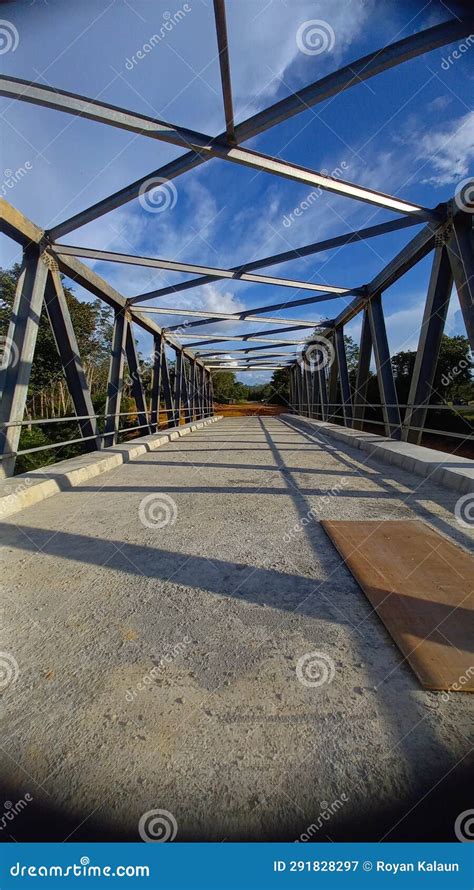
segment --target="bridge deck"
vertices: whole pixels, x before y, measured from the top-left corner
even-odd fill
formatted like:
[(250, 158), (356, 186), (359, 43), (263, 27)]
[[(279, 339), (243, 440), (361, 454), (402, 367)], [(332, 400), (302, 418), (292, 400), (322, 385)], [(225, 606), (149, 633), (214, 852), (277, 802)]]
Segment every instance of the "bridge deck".
[[(362, 836), (398, 838), (410, 835), (410, 807), (426, 793), (427, 837), (434, 838), (428, 815), (435, 795), (454, 783), (468, 750), (468, 696), (443, 697), (423, 691), (320, 527), (317, 518), (350, 519), (421, 518), (465, 546), (468, 534), (452, 518), (456, 494), (394, 468), (370, 462), (359, 452), (339, 449), (276, 418), (232, 418), (182, 438), (85, 484), (28, 509), (3, 523), (4, 597), (2, 650), (15, 654), (20, 675), (2, 698), (3, 795), (14, 802), (28, 791), (34, 799), (3, 833), (24, 840), (34, 812), (42, 811), (44, 838), (126, 837), (136, 841), (140, 814), (159, 808), (175, 814), (179, 839), (296, 839), (312, 825), (312, 839), (349, 838), (343, 826), (357, 818)], [(319, 687), (304, 686), (295, 675), (299, 658), (318, 649), (335, 663), (334, 680)], [(162, 528), (142, 524), (138, 510), (145, 495), (172, 497), (178, 514)], [(446, 808), (437, 818), (452, 826), (456, 814)], [(329, 805), (335, 813), (327, 821), (321, 815)], [(300, 523), (311, 509), (316, 518)]]

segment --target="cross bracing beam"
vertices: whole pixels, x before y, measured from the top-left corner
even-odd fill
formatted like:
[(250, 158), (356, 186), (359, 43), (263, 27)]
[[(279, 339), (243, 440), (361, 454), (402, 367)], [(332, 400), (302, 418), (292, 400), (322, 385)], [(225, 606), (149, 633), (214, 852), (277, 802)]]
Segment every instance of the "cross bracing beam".
[[(312, 305), (319, 302), (326, 302), (326, 300), (335, 299), (340, 295), (324, 295), (316, 298), (307, 298), (300, 300), (290, 301), (258, 307), (238, 313), (233, 313), (229, 317), (236, 321), (249, 321), (253, 319), (258, 320), (256, 317), (270, 311), (277, 310), (287, 311), (295, 306), (306, 305)], [(224, 314), (220, 313), (214, 313), (211, 317), (204, 312), (205, 317), (203, 320), (187, 323), (187, 328), (192, 328), (204, 325), (217, 323), (224, 320)], [(174, 326), (167, 329), (171, 331), (180, 329), (181, 326)], [(161, 308), (155, 307), (152, 309), (159, 314)], [(144, 311), (150, 311), (150, 307), (144, 307)], [(262, 322), (270, 319), (261, 318)], [(324, 322), (317, 322), (316, 325), (320, 325)], [(179, 311), (175, 314), (181, 314)], [(285, 318), (284, 321), (290, 321)]]
[[(230, 335), (225, 336), (211, 335), (206, 335), (206, 339), (194, 342), (188, 345), (191, 347), (212, 344), (215, 342), (228, 342), (236, 340), (242, 340), (247, 341), (256, 340), (260, 340), (260, 336), (266, 333), (271, 335), (284, 333), (302, 329), (300, 325), (266, 331), (259, 331), (252, 334)], [(280, 339), (273, 341), (266, 337), (263, 339), (272, 342), (277, 342), (281, 345), (290, 343), (292, 341), (283, 341)], [(298, 340), (294, 340), (292, 344), (300, 344), (305, 341), (303, 336)], [(321, 326), (325, 331), (330, 323), (322, 322)], [(194, 335), (185, 335), (189, 337)], [(185, 336), (183, 333), (181, 337)]]
[(207, 365), (208, 369), (216, 371), (221, 370), (230, 370), (234, 372), (247, 371), (272, 371), (281, 369), (283, 366), (279, 365), (263, 366), (259, 365), (253, 366), (223, 366)]
[[(181, 272), (190, 273), (201, 272), (213, 279), (236, 279), (261, 284), (269, 284), (320, 292), (326, 292), (337, 295), (342, 295), (355, 292), (353, 290), (346, 288), (282, 278), (249, 274), (240, 275), (231, 270), (218, 269), (199, 265), (167, 260), (159, 258), (137, 256), (70, 245), (54, 244), (53, 249), (61, 256), (74, 256), (96, 260), (162, 269), (174, 272)], [(142, 297), (135, 297), (129, 302), (132, 304), (142, 301)]]
[[(235, 273), (232, 277), (242, 280), (251, 280), (244, 277), (246, 273), (271, 266), (280, 264), (295, 259), (299, 259), (313, 254), (371, 238), (416, 225), (421, 225), (422, 221), (417, 218), (407, 217), (401, 217), (387, 222), (353, 231), (321, 241), (290, 250), (231, 268), (228, 272)], [(168, 286), (139, 295), (131, 299), (132, 304), (150, 299), (160, 298), (171, 294), (216, 282), (217, 276), (205, 275), (187, 281)], [(337, 293), (339, 289), (320, 285), (321, 289)], [(439, 205), (436, 209), (438, 213), (443, 214), (444, 205)], [(348, 289), (346, 293), (352, 293)]]
[[(401, 63), (468, 35), (474, 26), (472, 16), (451, 20), (384, 47), (332, 73), (246, 120), (236, 127), (236, 141), (245, 141), (283, 120), (307, 109), (365, 80)], [(153, 179), (170, 180), (206, 162), (210, 158), (193, 149), (174, 161), (155, 170), (53, 228), (50, 233), (53, 239), (60, 237), (137, 197)], [(54, 98), (55, 90), (51, 90), (50, 100)], [(225, 134), (221, 134), (216, 140), (225, 138)], [(84, 115), (86, 110), (74, 112)], [(16, 95), (28, 101), (33, 99)]]
[(392, 212), (415, 215), (423, 219), (433, 218), (433, 211), (418, 205), (393, 196), (340, 179), (336, 179), (293, 163), (238, 146), (230, 146), (199, 132), (176, 126), (114, 106), (107, 105), (76, 94), (69, 93), (35, 83), (3, 76), (0, 80), (0, 94), (87, 118), (197, 151), (201, 154), (242, 165), (258, 171), (273, 174), (347, 197), (381, 207)]
[[(242, 321), (255, 323), (286, 324), (290, 324), (304, 328), (310, 328), (327, 324), (327, 322), (319, 320), (292, 319), (277, 317), (265, 317), (255, 316), (249, 313), (215, 313), (210, 318), (208, 314), (209, 310), (199, 310), (176, 307), (143, 307), (143, 312), (149, 314), (167, 315), (196, 317), (204, 319), (204, 324), (210, 324), (215, 320), (216, 322), (229, 320), (236, 321)], [(172, 332), (176, 330), (181, 330), (182, 324), (165, 329)]]
[(239, 141), (244, 141), (307, 109), (383, 72), (403, 63), (470, 34), (474, 28), (474, 18), (472, 14), (449, 20), (379, 49), (355, 61), (281, 100), (236, 126), (236, 136)]
[[(197, 353), (201, 358), (216, 359), (220, 358), (222, 356), (235, 356), (236, 360), (240, 360), (240, 358), (245, 358), (246, 354), (252, 351), (251, 349), (245, 349), (235, 350), (231, 349), (226, 351), (226, 350), (204, 353)], [(295, 358), (292, 353), (281, 351), (275, 351), (277, 352), (264, 353), (261, 355), (254, 355), (253, 358), (258, 359), (267, 359), (277, 357)], [(260, 347), (263, 349), (266, 347)]]
[(225, 0), (214, 0), (214, 12), (216, 28), (216, 33), (218, 48), (225, 118), (226, 122), (226, 132), (229, 142), (235, 142), (234, 120), (230, 68), (225, 7)]

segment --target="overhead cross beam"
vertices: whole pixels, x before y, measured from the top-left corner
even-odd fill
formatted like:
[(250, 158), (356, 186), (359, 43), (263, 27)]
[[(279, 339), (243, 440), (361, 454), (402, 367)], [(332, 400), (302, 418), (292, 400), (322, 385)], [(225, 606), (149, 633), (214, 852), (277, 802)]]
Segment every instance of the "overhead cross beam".
[[(243, 273), (242, 276), (231, 270), (226, 270), (152, 257), (146, 257), (70, 245), (64, 245), (56, 243), (51, 248), (61, 256), (73, 256), (92, 259), (98, 261), (149, 267), (176, 272), (193, 273), (197, 272), (204, 273), (212, 279), (237, 279), (259, 284), (284, 286), (294, 288), (320, 292), (326, 292), (338, 295), (354, 293), (353, 289), (296, 280)], [(143, 300), (145, 296), (132, 298), (130, 305)]]
[[(422, 220), (433, 218), (434, 212), (417, 204), (356, 184), (329, 176), (302, 166), (248, 149), (223, 143), (213, 137), (117, 107), (104, 104), (80, 95), (69, 93), (35, 83), (8, 77), (0, 77), (0, 94), (90, 119), (179, 146), (190, 148), (204, 156), (221, 159), (259, 171), (273, 174), (360, 201), (375, 205), (390, 211), (417, 216)], [(150, 189), (156, 187), (156, 181), (150, 185)], [(57, 237), (54, 229), (50, 234)]]
[[(318, 242), (293, 249), (231, 268), (229, 272), (234, 273), (231, 277), (241, 280), (256, 280), (245, 277), (248, 272), (274, 265), (281, 264), (294, 259), (300, 259), (304, 257), (359, 241), (364, 240), (411, 226), (420, 225), (422, 221), (417, 218), (407, 217), (401, 217), (396, 219), (383, 223), (353, 231)], [(150, 299), (160, 298), (167, 295), (213, 283), (218, 280), (217, 276), (207, 274), (202, 276), (139, 295), (131, 299), (132, 304)], [(440, 205), (435, 210), (441, 214), (444, 205)], [(328, 287), (322, 285), (317, 287), (329, 291)], [(332, 288), (332, 292), (338, 292), (339, 288)]]
[[(0, 94), (56, 109), (142, 134), (177, 142), (193, 149), (181, 157), (161, 167), (51, 229), (50, 235), (54, 240), (137, 197), (142, 189), (146, 189), (152, 179), (171, 179), (203, 163), (212, 157), (208, 144), (194, 146), (186, 134), (192, 132), (171, 127), (151, 118), (125, 111), (119, 108), (69, 93), (15, 78), (0, 78)], [(386, 70), (469, 34), (473, 26), (472, 16), (462, 20), (453, 19), (405, 38), (353, 62), (275, 104), (238, 125), (235, 129), (236, 141), (242, 142), (284, 120)], [(221, 134), (212, 144), (217, 145), (226, 135)]]
[[(243, 321), (251, 323), (290, 324), (304, 328), (310, 328), (327, 324), (328, 322), (301, 319), (293, 319), (278, 317), (269, 317), (267, 318), (253, 315), (249, 312), (239, 313), (214, 313), (213, 317), (209, 318), (208, 313), (209, 310), (197, 310), (178, 307), (145, 307), (143, 311), (149, 314), (184, 316), (203, 318), (205, 324), (230, 320), (235, 321)], [(172, 332), (175, 331), (182, 331), (183, 323), (165, 329)], [(191, 327), (192, 323), (186, 323), (186, 327)]]

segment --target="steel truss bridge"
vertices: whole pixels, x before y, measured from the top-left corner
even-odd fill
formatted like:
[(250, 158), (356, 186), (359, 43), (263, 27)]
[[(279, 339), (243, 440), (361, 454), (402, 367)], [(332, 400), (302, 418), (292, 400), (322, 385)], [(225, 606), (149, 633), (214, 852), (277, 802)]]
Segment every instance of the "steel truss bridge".
[[(346, 427), (362, 428), (367, 403), (366, 395), (372, 352), (374, 356), (386, 436), (418, 442), (424, 429), (447, 310), (454, 281), (470, 343), (474, 346), (472, 207), (455, 199), (433, 207), (422, 207), (400, 198), (327, 175), (244, 147), (249, 139), (353, 86), (433, 50), (468, 36), (474, 29), (473, 16), (447, 21), (375, 51), (303, 88), (236, 125), (234, 117), (224, 0), (214, 0), (226, 132), (212, 136), (69, 92), (7, 76), (0, 77), (0, 95), (49, 108), (188, 149), (186, 153), (45, 232), (2, 199), (0, 230), (23, 247), (23, 261), (7, 340), (19, 359), (3, 369), (1, 415), (1, 474), (8, 477), (14, 472), (41, 312), (44, 306), (51, 324), (80, 431), (80, 439), (92, 450), (116, 444), (119, 435), (125, 358), (129, 366), (140, 431), (156, 432), (161, 401), (165, 405), (169, 426), (213, 414), (212, 371), (221, 368), (250, 371), (290, 367), (292, 410), (328, 421), (339, 411)], [(157, 181), (169, 181), (215, 158), (312, 186), (393, 212), (394, 219), (230, 268), (184, 263), (169, 259), (121, 254), (59, 242), (61, 238), (156, 187)], [(289, 260), (309, 256), (414, 226), (423, 226), (406, 245), (370, 282), (350, 288), (272, 276), (268, 269)], [(399, 406), (391, 366), (382, 301), (382, 293), (431, 252), (433, 258), (408, 405)], [(112, 307), (115, 315), (104, 432), (100, 431), (63, 290), (60, 272)], [(221, 280), (230, 279), (294, 289), (308, 295), (235, 313), (209, 312), (147, 303)], [(189, 280), (127, 299), (79, 258), (128, 264), (196, 275)], [(141, 328), (154, 338), (153, 380), (150, 404), (144, 392), (133, 328)], [(357, 315), (362, 314), (362, 331), (356, 387), (351, 391), (344, 340), (344, 327)], [(286, 317), (293, 307), (315, 305), (343, 297), (349, 300), (337, 317), (319, 321)], [(248, 333), (200, 335), (193, 328), (231, 321), (249, 324)], [(160, 327), (155, 320), (155, 315), (188, 317), (185, 326)], [(176, 372), (172, 381), (165, 348), (171, 348), (176, 353)], [(333, 354), (330, 370), (321, 357), (321, 344)], [(229, 349), (219, 350), (218, 345), (236, 341), (229, 363)], [(282, 351), (294, 346), (293, 354)], [(293, 339), (281, 338), (291, 332)]]

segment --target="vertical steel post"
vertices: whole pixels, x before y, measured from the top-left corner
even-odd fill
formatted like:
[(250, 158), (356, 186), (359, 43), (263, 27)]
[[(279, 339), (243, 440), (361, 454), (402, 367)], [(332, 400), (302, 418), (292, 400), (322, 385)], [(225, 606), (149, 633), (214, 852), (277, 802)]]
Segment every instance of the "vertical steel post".
[(342, 326), (336, 329), (335, 336), (337, 359), (341, 392), (344, 423), (345, 426), (352, 426), (352, 405), (351, 394), (344, 338), (344, 330)]
[(196, 359), (193, 357), (190, 362), (190, 401), (191, 421), (194, 421), (195, 417), (196, 399)]
[(173, 395), (170, 378), (170, 372), (163, 342), (162, 349), (162, 377), (163, 391), (166, 413), (166, 427), (170, 427), (173, 426), (174, 420), (174, 414), (175, 410), (174, 405)]
[(321, 407), (321, 419), (326, 422), (328, 418), (328, 396), (327, 387), (326, 370), (322, 363), (318, 368), (319, 387)]
[(428, 291), (408, 399), (403, 425), (402, 436), (404, 440), (418, 444), (421, 439), (430, 400), (451, 293), (453, 280), (450, 259), (446, 247), (438, 246), (434, 256)]
[[(43, 302), (48, 269), (45, 257), (41, 255), (36, 247), (31, 246), (25, 249), (22, 269), (16, 291), (11, 319), (2, 358), (2, 374), (0, 419), (1, 423), (20, 423), (23, 419)], [(0, 454), (4, 455), (0, 463), (0, 477), (13, 475), (21, 430), (21, 425), (2, 427), (0, 431)]]
[(151, 429), (148, 418), (147, 406), (136, 345), (131, 322), (129, 322), (127, 330), (125, 347), (131, 382), (131, 392), (136, 404), (139, 425), (141, 426), (142, 430), (141, 434), (151, 433)]
[(127, 334), (129, 322), (126, 312), (122, 309), (116, 309), (115, 314), (110, 361), (106, 407), (106, 416), (104, 442), (105, 446), (116, 444), (119, 430), (121, 401), (123, 388), (123, 379)]
[(474, 351), (474, 236), (472, 228), (472, 214), (463, 213), (456, 216), (453, 225), (453, 233), (448, 245), (448, 250), (452, 271), (460, 305), (471, 349)]
[(401, 435), (401, 420), (387, 337), (381, 296), (380, 292), (370, 300), (368, 306), (369, 320), (376, 367), (386, 435), (392, 438), (399, 439)]
[(363, 311), (363, 315), (356, 383), (356, 389), (354, 395), (354, 421), (353, 425), (355, 429), (362, 430), (365, 417), (365, 410), (367, 403), (367, 389), (370, 376), (370, 364), (372, 349), (372, 340), (368, 310), (367, 305)]
[(178, 427), (180, 423), (181, 411), (182, 383), (182, 376), (183, 356), (182, 349), (177, 348), (176, 351), (175, 378), (174, 403), (174, 425)]
[(153, 369), (151, 399), (151, 426), (152, 432), (156, 432), (159, 428), (159, 418), (161, 391), (163, 340), (161, 334), (156, 334), (154, 339)]
[(87, 450), (100, 449), (101, 442), (91, 396), (77, 342), (59, 272), (54, 266), (54, 260), (51, 258), (45, 291), (45, 306), (60, 358), (69, 393), (77, 416), (88, 418), (77, 421), (82, 435), (87, 438), (84, 444)]

